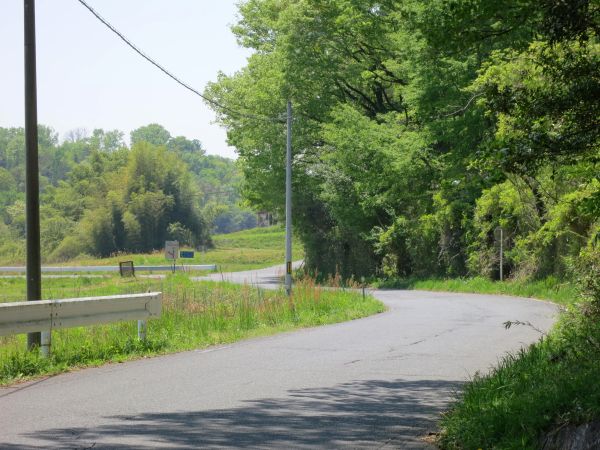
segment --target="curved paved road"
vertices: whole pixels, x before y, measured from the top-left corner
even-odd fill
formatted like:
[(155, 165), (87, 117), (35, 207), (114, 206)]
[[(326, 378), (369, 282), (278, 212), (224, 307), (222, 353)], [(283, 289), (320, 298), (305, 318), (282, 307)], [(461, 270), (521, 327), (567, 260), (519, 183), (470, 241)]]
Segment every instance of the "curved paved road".
[[(390, 308), (386, 313), (355, 321), (244, 341), (233, 345), (88, 369), (0, 390), (0, 449), (60, 448), (379, 448), (428, 448), (421, 438), (436, 429), (437, 418), (461, 384), (477, 371), (486, 370), (504, 353), (538, 339), (537, 333), (528, 327), (503, 328), (503, 321), (518, 319), (546, 329), (552, 325), (556, 308), (548, 303), (509, 297), (391, 290), (372, 292)], [(224, 278), (272, 286), (278, 279), (272, 269), (252, 274), (228, 276)]]

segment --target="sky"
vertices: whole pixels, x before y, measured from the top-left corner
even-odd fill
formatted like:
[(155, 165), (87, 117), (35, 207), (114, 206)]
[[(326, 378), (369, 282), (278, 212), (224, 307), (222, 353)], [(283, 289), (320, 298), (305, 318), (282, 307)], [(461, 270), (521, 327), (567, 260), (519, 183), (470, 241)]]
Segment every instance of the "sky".
[[(214, 122), (215, 116), (202, 99), (173, 81), (132, 50), (76, 0), (36, 0), (38, 121), (55, 129), (63, 139), (70, 130), (86, 129), (89, 134), (95, 128), (123, 130), (128, 144), (130, 131), (150, 123), (160, 123), (173, 135), (200, 140), (208, 153), (235, 158), (235, 150), (227, 145), (225, 131)], [(144, 52), (185, 82), (202, 92), (207, 82), (216, 80), (219, 70), (230, 75), (244, 66), (251, 51), (239, 47), (229, 27), (237, 21), (236, 0), (85, 0), (88, 4)], [(23, 0), (0, 0), (0, 127), (24, 126), (23, 37)]]

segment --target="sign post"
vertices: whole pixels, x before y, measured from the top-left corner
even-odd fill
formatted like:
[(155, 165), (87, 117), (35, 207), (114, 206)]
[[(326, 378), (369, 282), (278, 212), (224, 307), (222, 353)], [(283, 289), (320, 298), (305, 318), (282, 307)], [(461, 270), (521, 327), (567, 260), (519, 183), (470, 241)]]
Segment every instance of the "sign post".
[(167, 260), (171, 260), (173, 265), (173, 272), (175, 272), (175, 268), (176, 262), (179, 252), (179, 245), (178, 241), (165, 241), (165, 257)]
[(121, 277), (135, 277), (135, 273), (134, 262), (132, 261), (121, 261), (123, 262), (119, 262), (119, 270)]

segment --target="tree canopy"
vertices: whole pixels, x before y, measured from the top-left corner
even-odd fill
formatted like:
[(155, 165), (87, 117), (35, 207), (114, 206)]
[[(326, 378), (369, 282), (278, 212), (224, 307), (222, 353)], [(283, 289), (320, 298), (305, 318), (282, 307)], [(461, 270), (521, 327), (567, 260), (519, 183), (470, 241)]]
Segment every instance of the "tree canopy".
[(204, 92), (217, 102), (212, 105), (227, 130), (229, 143), (237, 148), (244, 175), (243, 193), (252, 204), (283, 213), (285, 133), (281, 120), (288, 98), (294, 105), (294, 226), (305, 244), (308, 267), (323, 272), (341, 271), (345, 276), (381, 273), (392, 275), (463, 275), (468, 273), (498, 276), (496, 227), (505, 228), (507, 254), (504, 273), (528, 276), (564, 274), (573, 258), (593, 240), (598, 231), (598, 216), (583, 211), (598, 211), (599, 148), (598, 144), (599, 52), (598, 35), (599, 9), (596, 1), (470, 0), (395, 1), (317, 0), (249, 0), (240, 4), (240, 19), (232, 28), (240, 44), (254, 50), (245, 68), (230, 76), (222, 74)]

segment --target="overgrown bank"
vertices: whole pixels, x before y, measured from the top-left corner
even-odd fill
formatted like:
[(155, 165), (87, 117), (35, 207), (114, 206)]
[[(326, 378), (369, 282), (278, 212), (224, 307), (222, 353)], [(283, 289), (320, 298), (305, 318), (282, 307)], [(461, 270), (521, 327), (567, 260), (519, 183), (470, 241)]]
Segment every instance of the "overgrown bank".
[(584, 294), (562, 314), (557, 326), (537, 343), (513, 355), (506, 356), (489, 374), (478, 374), (465, 387), (457, 402), (449, 412), (444, 415), (439, 443), (443, 449), (469, 449), (473, 448), (506, 449), (540, 448), (543, 437), (550, 432), (571, 425), (579, 425), (600, 419), (600, 386), (597, 381), (600, 377), (600, 279), (593, 275), (600, 267), (600, 256), (595, 252), (586, 254), (584, 260), (589, 269), (579, 280)]
[[(307, 280), (295, 287), (291, 300), (282, 292), (260, 290), (249, 286), (241, 286), (225, 283), (193, 282), (186, 275), (176, 274), (162, 280), (123, 281), (117, 278), (102, 279), (84, 278), (73, 280), (48, 280), (46, 288), (56, 298), (136, 292), (151, 290), (164, 292), (162, 318), (148, 322), (148, 340), (142, 343), (136, 339), (136, 323), (130, 322), (53, 331), (51, 358), (41, 359), (37, 352), (26, 352), (25, 335), (0, 337), (0, 385), (36, 375), (58, 373), (73, 368), (191, 349), (232, 342), (249, 337), (267, 335), (282, 331), (350, 320), (384, 311), (384, 305), (373, 298), (350, 292), (324, 290)], [(23, 298), (24, 280), (11, 280), (14, 299)]]
[(443, 449), (531, 449), (540, 448), (540, 441), (545, 433), (571, 424), (578, 425), (600, 418), (600, 321), (600, 310), (588, 303), (582, 310), (574, 310), (563, 316), (558, 326), (543, 340), (516, 354), (505, 357), (488, 375), (477, 375), (465, 387), (459, 401), (442, 419), (442, 432), (439, 443)]
[(549, 300), (562, 305), (569, 305), (576, 301), (580, 292), (573, 282), (559, 280), (554, 277), (549, 277), (542, 280), (530, 280), (522, 281), (518, 280), (496, 281), (481, 277), (469, 278), (429, 279), (420, 279), (412, 278), (377, 280), (372, 285), (378, 288), (388, 288), (435, 291), (506, 295), (544, 300)]

